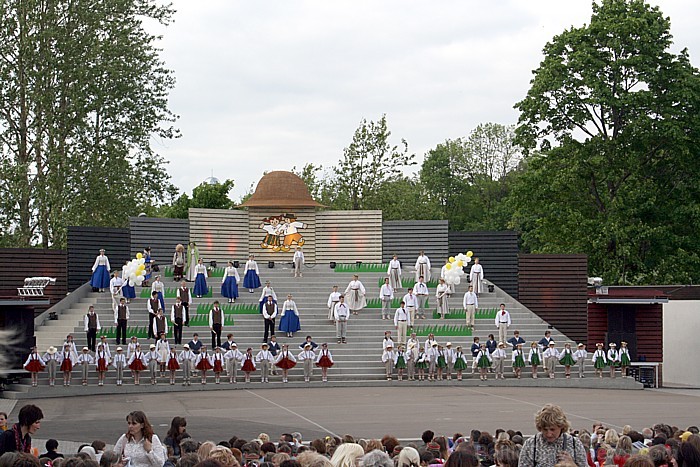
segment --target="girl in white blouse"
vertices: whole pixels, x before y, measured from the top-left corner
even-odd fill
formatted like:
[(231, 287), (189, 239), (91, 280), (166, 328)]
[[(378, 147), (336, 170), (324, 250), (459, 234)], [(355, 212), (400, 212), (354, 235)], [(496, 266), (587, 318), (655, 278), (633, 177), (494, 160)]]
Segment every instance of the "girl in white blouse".
[(165, 462), (165, 449), (156, 435), (144, 412), (140, 411), (133, 411), (126, 416), (128, 427), (127, 432), (119, 438), (114, 447), (114, 451), (122, 454), (122, 457), (129, 458), (131, 467), (162, 467)]

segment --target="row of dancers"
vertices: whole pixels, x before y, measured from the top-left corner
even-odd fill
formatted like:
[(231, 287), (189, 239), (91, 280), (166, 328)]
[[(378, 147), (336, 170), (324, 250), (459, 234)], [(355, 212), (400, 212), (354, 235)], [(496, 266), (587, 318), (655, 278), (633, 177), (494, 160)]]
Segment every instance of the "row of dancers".
[(38, 376), (42, 371), (47, 370), (49, 386), (54, 387), (58, 370), (63, 373), (63, 386), (70, 387), (73, 371), (80, 369), (82, 386), (87, 386), (91, 365), (98, 374), (98, 386), (104, 386), (104, 382), (110, 366), (116, 371), (116, 386), (123, 385), (124, 372), (128, 369), (131, 373), (135, 385), (140, 385), (141, 372), (148, 371), (151, 385), (157, 385), (158, 374), (162, 379), (168, 372), (170, 386), (175, 384), (178, 370), (182, 371), (182, 386), (190, 386), (193, 377), (197, 377), (197, 373), (201, 371), (201, 384), (207, 384), (207, 376), (210, 369), (214, 376), (215, 384), (221, 384), (221, 374), (225, 372), (230, 384), (236, 384), (238, 372), (242, 372), (246, 383), (251, 382), (251, 375), (259, 369), (262, 383), (269, 383), (269, 373), (277, 374), (276, 367), (282, 371), (282, 382), (288, 383), (288, 372), (300, 362), (303, 368), (304, 382), (310, 382), (314, 365), (321, 368), (323, 382), (327, 382), (327, 370), (334, 365), (333, 357), (326, 343), (322, 344), (317, 352), (313, 347), (315, 343), (308, 341), (297, 355), (289, 351), (289, 346), (285, 343), (275, 355), (269, 349), (269, 343), (262, 343), (259, 351), (254, 356), (252, 347), (248, 347), (245, 352), (241, 352), (235, 342), (230, 343), (228, 350), (217, 346), (211, 354), (204, 345), (197, 354), (186, 343), (179, 353), (174, 345), (164, 354), (163, 349), (151, 343), (148, 352), (142, 352), (140, 343), (136, 343), (133, 352), (126, 354), (121, 346), (117, 347), (114, 356), (110, 353), (108, 345), (100, 343), (94, 357), (87, 347), (83, 347), (82, 352), (75, 357), (72, 346), (67, 342), (61, 353), (52, 345), (43, 356), (39, 354), (37, 348), (33, 348), (24, 365), (25, 369), (31, 373), (33, 387), (38, 386)]

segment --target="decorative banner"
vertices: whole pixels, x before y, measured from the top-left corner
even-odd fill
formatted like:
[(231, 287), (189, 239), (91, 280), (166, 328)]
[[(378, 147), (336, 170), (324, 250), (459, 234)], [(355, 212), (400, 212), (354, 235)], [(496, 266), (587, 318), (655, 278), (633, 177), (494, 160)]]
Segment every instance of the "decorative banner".
[(301, 233), (297, 230), (306, 228), (307, 224), (297, 221), (295, 213), (285, 213), (278, 216), (267, 217), (263, 219), (259, 226), (260, 229), (267, 232), (259, 246), (263, 249), (270, 249), (275, 252), (287, 252), (296, 246), (303, 246), (305, 241)]

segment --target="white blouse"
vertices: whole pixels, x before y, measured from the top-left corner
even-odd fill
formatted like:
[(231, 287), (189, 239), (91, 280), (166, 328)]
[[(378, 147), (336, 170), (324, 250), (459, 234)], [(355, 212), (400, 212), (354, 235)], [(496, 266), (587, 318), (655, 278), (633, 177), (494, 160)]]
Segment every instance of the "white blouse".
[(166, 459), (165, 449), (155, 433), (152, 438), (152, 447), (151, 452), (147, 453), (143, 447), (144, 437), (138, 443), (133, 440), (128, 441), (125, 433), (119, 439), (115, 445), (114, 451), (120, 453), (124, 456), (130, 458), (130, 467), (162, 467)]

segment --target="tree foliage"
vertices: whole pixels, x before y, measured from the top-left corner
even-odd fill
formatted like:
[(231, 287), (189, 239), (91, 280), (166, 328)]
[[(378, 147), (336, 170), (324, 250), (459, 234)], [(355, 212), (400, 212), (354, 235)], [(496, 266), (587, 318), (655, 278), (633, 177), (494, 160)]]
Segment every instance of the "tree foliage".
[(233, 180), (228, 179), (223, 182), (217, 183), (212, 183), (204, 182), (193, 189), (191, 197), (184, 193), (178, 197), (169, 205), (163, 207), (160, 214), (164, 217), (178, 218), (187, 219), (189, 208), (227, 209), (231, 209), (235, 203), (230, 199), (229, 194), (235, 185)]
[[(519, 143), (533, 152), (512, 197), (526, 245), (534, 251), (588, 253), (591, 273), (602, 275), (610, 283), (646, 283), (656, 281), (684, 281), (700, 276), (696, 236), (691, 233), (699, 227), (698, 207), (700, 175), (697, 162), (700, 95), (699, 73), (690, 63), (687, 52), (671, 53), (670, 20), (641, 0), (603, 0), (600, 4), (594, 3), (590, 25), (564, 31), (544, 47), (544, 59), (535, 73), (527, 97), (516, 105), (521, 112), (517, 134)], [(686, 271), (668, 267), (674, 263), (687, 266)]]
[(167, 96), (174, 83), (172, 73), (165, 68), (156, 45), (157, 38), (145, 32), (142, 22), (151, 19), (167, 25), (174, 11), (168, 6), (158, 6), (154, 0), (57, 1), (25, 0), (8, 0), (0, 3), (0, 109), (0, 185), (3, 195), (0, 200), (0, 224), (4, 233), (0, 241), (26, 247), (38, 242), (45, 246), (64, 246), (67, 225), (125, 225), (129, 216), (159, 205), (172, 189), (161, 158), (151, 148), (151, 137), (166, 139), (178, 136), (171, 124), (176, 118), (167, 108)]

